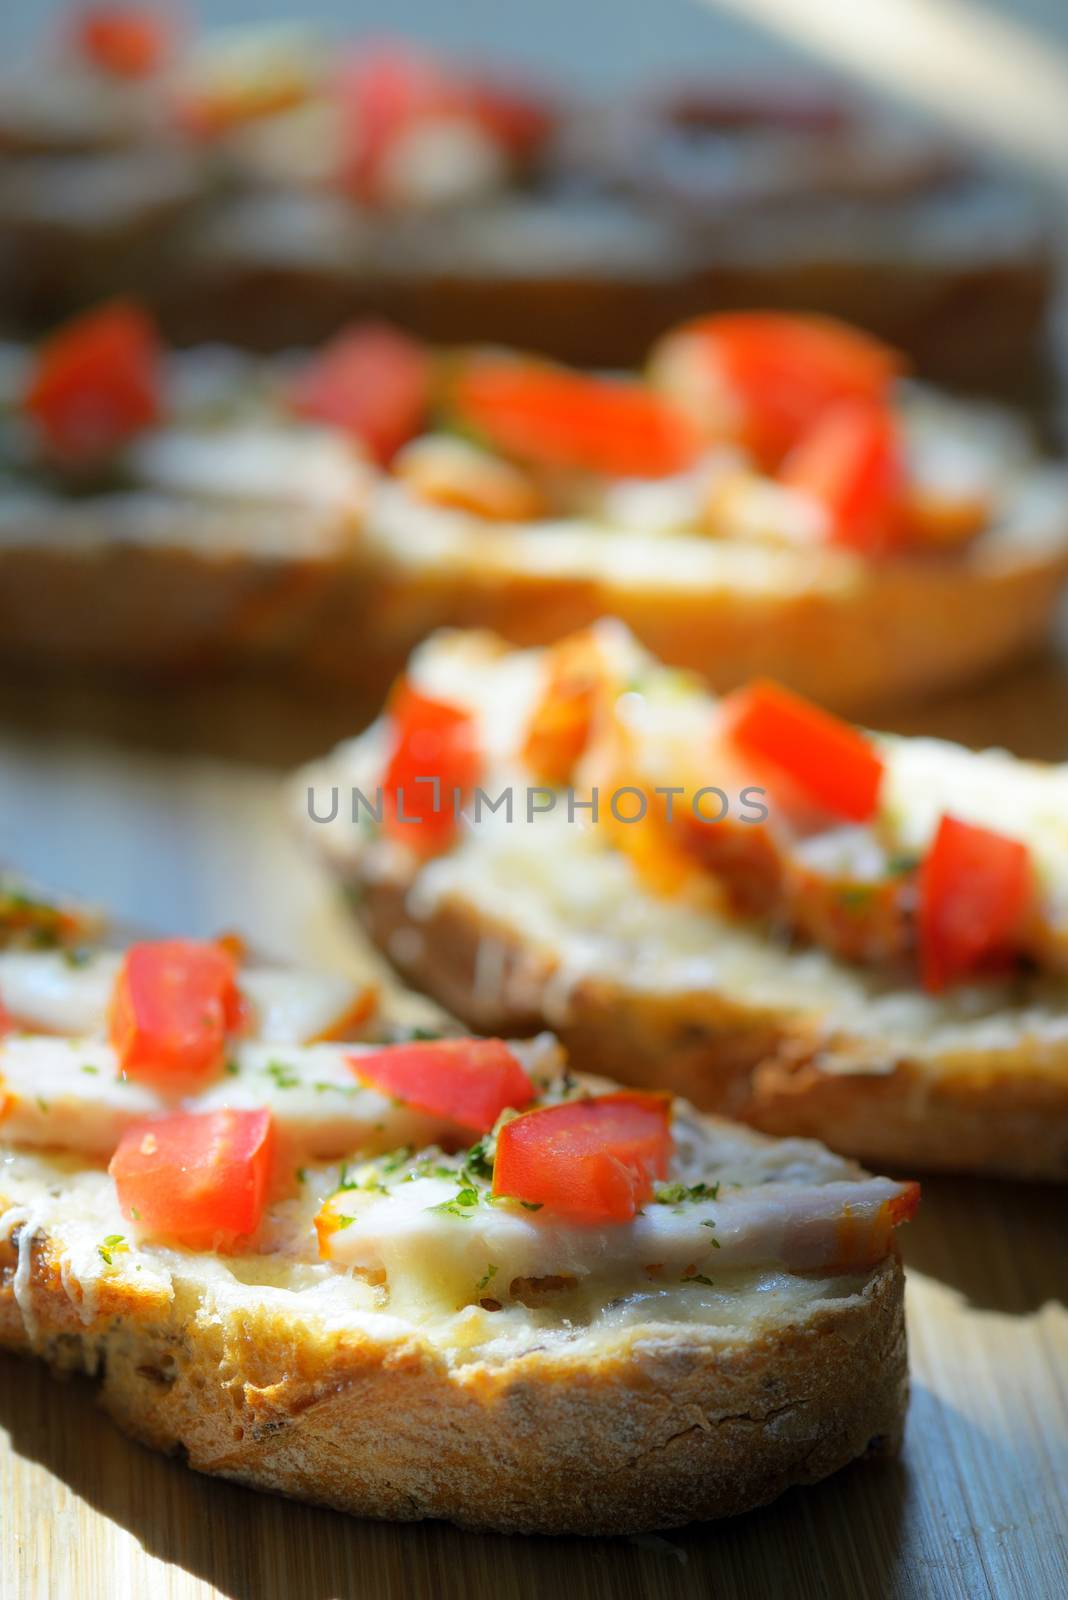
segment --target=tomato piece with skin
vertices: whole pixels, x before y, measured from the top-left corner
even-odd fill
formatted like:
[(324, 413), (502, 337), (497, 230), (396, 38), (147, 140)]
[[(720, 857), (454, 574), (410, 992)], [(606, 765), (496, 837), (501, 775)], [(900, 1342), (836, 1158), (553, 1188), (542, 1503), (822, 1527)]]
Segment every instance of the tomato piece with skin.
[(290, 402), (297, 415), (341, 429), (362, 443), (378, 463), (386, 466), (399, 449), (418, 434), (426, 417), (430, 394), (430, 360), (422, 345), (386, 324), (372, 322), (353, 326), (341, 332), (316, 355), (298, 376), (290, 392)]
[(888, 407), (856, 401), (836, 403), (820, 415), (783, 462), (779, 475), (782, 484), (813, 497), (826, 511), (830, 542), (872, 555), (885, 554), (907, 541), (909, 531), (905, 505), (905, 474), (901, 444), (895, 420)]
[(126, 1128), (109, 1166), (124, 1218), (135, 1223), (144, 1235), (176, 1241), (192, 1249), (232, 1249), (237, 1241), (254, 1233), (260, 1223), (274, 1164), (275, 1138), (271, 1114), (266, 1110), (223, 1109), (207, 1113), (183, 1113), (141, 1121)]
[(91, 7), (78, 14), (74, 24), (74, 43), (82, 58), (100, 71), (118, 79), (137, 80), (152, 77), (166, 64), (172, 44), (172, 24), (166, 16), (145, 7), (116, 5)]
[(720, 708), (723, 732), (739, 751), (782, 771), (800, 793), (830, 815), (858, 823), (868, 822), (876, 813), (884, 766), (878, 753), (864, 733), (773, 682), (760, 680), (725, 697)]
[(454, 419), (495, 449), (522, 462), (549, 469), (572, 469), (623, 477), (658, 478), (679, 473), (693, 464), (700, 449), (697, 432), (689, 418), (669, 401), (639, 383), (596, 377), (524, 358), (487, 354), (459, 363), (448, 394)]
[(554, 115), (547, 101), (531, 87), (475, 78), (467, 80), (466, 95), (474, 121), (517, 162), (530, 158), (545, 141), (553, 127)]
[(577, 1222), (594, 1224), (629, 1221), (652, 1196), (654, 1180), (665, 1178), (672, 1148), (671, 1095), (636, 1091), (566, 1102), (524, 1113), (504, 1124), (498, 1133), (492, 1194), (540, 1206)]
[(475, 718), (464, 709), (425, 695), (403, 679), (391, 700), (389, 711), (395, 742), (382, 777), (383, 829), (418, 854), (437, 854), (448, 846), (457, 832), (456, 811), (479, 780), (482, 768)]
[(514, 1054), (502, 1040), (472, 1038), (415, 1042), (390, 1046), (370, 1054), (349, 1057), (350, 1067), (363, 1083), (420, 1110), (456, 1123), (460, 1128), (479, 1134), (490, 1131), (505, 1108), (522, 1109), (534, 1096), (534, 1086)]
[(402, 41), (383, 41), (365, 45), (343, 66), (337, 77), (337, 99), (341, 110), (343, 150), (341, 172), (341, 184), (363, 203), (373, 205), (385, 201), (383, 169), (398, 140), (421, 122), (457, 112), (463, 104), (457, 86), (436, 61)]
[(157, 422), (160, 412), (161, 364), (159, 344), (150, 317), (132, 302), (116, 302), (76, 318), (45, 341), (38, 350), (24, 398), (24, 407), (39, 431), (45, 448), (61, 463), (76, 467), (94, 464), (111, 456), (139, 433)]
[(399, 142), (420, 125), (443, 121), (468, 121), (514, 161), (526, 160), (546, 138), (553, 120), (545, 104), (532, 90), (491, 82), (455, 70), (401, 41), (383, 41), (363, 47), (338, 73), (336, 92), (341, 114), (343, 151), (340, 176), (342, 185), (365, 205), (389, 202), (387, 174), (389, 159)]
[(872, 337), (832, 318), (765, 312), (721, 314), (701, 319), (667, 335), (654, 350), (651, 370), (655, 383), (685, 402), (713, 434), (730, 437), (748, 448), (764, 468), (774, 468), (829, 406), (848, 400), (884, 403), (902, 364), (895, 351)]
[(923, 987), (936, 994), (953, 982), (1012, 958), (1013, 946), (1034, 894), (1034, 879), (1031, 855), (1025, 844), (988, 829), (944, 815), (919, 872), (919, 937)]
[(917, 1213), (921, 1197), (921, 1187), (918, 1182), (910, 1181), (903, 1184), (901, 1192), (881, 1205), (874, 1215), (863, 1219), (845, 1212), (839, 1223), (837, 1233), (837, 1249), (833, 1259), (826, 1262), (826, 1270), (851, 1271), (863, 1270), (884, 1259), (892, 1248), (896, 1227), (913, 1219)]
[(217, 944), (178, 939), (134, 944), (126, 952), (112, 995), (109, 1017), (109, 1035), (124, 1075), (180, 1094), (215, 1078), (224, 1064), (227, 1035), (241, 1028), (244, 1016), (243, 1001), (236, 983), (236, 967), (232, 953)]

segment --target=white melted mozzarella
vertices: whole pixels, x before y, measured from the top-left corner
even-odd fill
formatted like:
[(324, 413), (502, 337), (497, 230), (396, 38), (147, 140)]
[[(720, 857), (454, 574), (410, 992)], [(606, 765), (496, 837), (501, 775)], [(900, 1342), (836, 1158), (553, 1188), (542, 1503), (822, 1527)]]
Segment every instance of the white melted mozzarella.
[(354, 517), (361, 512), (369, 484), (369, 468), (356, 447), (338, 431), (266, 421), (223, 429), (160, 428), (131, 443), (128, 453), (128, 467), (139, 483), (156, 490), (227, 500), (257, 501), (351, 512)]
[(612, 1274), (636, 1265), (679, 1277), (709, 1269), (774, 1264), (801, 1270), (828, 1266), (837, 1247), (837, 1232), (845, 1216), (860, 1220), (900, 1193), (901, 1186), (888, 1179), (832, 1182), (814, 1186), (771, 1184), (752, 1190), (733, 1190), (714, 1200), (648, 1205), (631, 1222), (602, 1226), (577, 1224), (544, 1211), (532, 1213), (510, 1204), (479, 1204), (460, 1215), (441, 1208), (456, 1197), (457, 1184), (438, 1177), (419, 1177), (381, 1194), (353, 1189), (342, 1193), (334, 1215), (353, 1220), (328, 1238), (330, 1260), (364, 1269), (384, 1269), (389, 1280), (435, 1275), (475, 1282), (488, 1261), (497, 1267), (502, 1292), (511, 1279)]
[[(97, 1157), (108, 1157), (131, 1122), (177, 1110), (202, 1113), (223, 1109), (270, 1109), (276, 1130), (292, 1152), (324, 1160), (407, 1145), (417, 1148), (435, 1142), (464, 1143), (474, 1136), (448, 1120), (408, 1107), (361, 1083), (351, 1063), (376, 1047), (324, 1043), (297, 1047), (254, 1041), (239, 1043), (231, 1051), (225, 1071), (197, 1093), (180, 1098), (165, 1095), (152, 1085), (123, 1077), (113, 1048), (102, 1041), (15, 1035), (0, 1042), (0, 1134), (7, 1142), (70, 1150)], [(513, 1048), (529, 1070), (543, 1073), (555, 1069), (557, 1058), (552, 1042), (545, 1038)]]
[[(940, 997), (835, 958), (818, 947), (795, 949), (703, 904), (651, 895), (639, 882), (631, 862), (560, 805), (529, 823), (518, 804), (511, 820), (484, 812), (476, 827), (468, 820), (454, 849), (420, 867), (410, 888), (407, 907), (416, 920), (430, 916), (446, 900), (460, 900), (488, 923), (504, 927), (553, 974), (544, 1001), (549, 1026), (567, 1023), (575, 990), (588, 978), (620, 982), (627, 991), (684, 996), (728, 995), (745, 1005), (825, 1020), (827, 1028), (871, 1044), (851, 1051), (850, 1070), (889, 1071), (898, 1051), (949, 1064), (957, 1051), (1015, 1052), (1024, 1038), (1042, 1045), (1029, 1052), (1032, 1070), (1061, 1074), (1068, 1040), (1068, 981), (1054, 973), (1018, 987), (989, 981), (960, 985)], [(893, 849), (921, 857), (943, 811), (1021, 838), (1031, 850), (1046, 914), (1054, 928), (1068, 923), (1068, 767), (1024, 763), (1002, 752), (976, 752), (933, 740), (880, 738), (887, 766), (880, 831)], [(517, 769), (515, 754), (541, 673), (540, 651), (505, 652), (489, 635), (441, 635), (430, 640), (413, 656), (413, 669), (427, 689), (471, 709), (480, 719), (488, 762), (486, 790), (531, 780)], [(639, 734), (692, 731), (712, 716), (713, 700), (656, 666), (619, 624), (600, 625), (603, 636), (612, 638), (624, 681), (638, 679), (625, 714)], [(367, 840), (341, 813), (334, 824), (314, 827), (315, 845), (346, 866), (357, 860), (370, 879), (410, 878), (413, 860), (394, 840)], [(303, 806), (307, 781), (374, 787), (385, 741), (381, 723), (299, 777), (293, 798)], [(492, 960), (492, 938), (487, 934), (483, 978), (509, 968)]]
[[(63, 951), (0, 950), (0, 1004), (19, 1027), (32, 1032), (104, 1037), (107, 1030), (108, 1008), (123, 956), (118, 951), (104, 950), (73, 958)], [(250, 1007), (249, 1028), (254, 1037), (273, 1043), (300, 1044), (342, 1034), (362, 1013), (374, 1011), (374, 998), (365, 987), (339, 975), (279, 968), (247, 967), (239, 971), (239, 987)]]

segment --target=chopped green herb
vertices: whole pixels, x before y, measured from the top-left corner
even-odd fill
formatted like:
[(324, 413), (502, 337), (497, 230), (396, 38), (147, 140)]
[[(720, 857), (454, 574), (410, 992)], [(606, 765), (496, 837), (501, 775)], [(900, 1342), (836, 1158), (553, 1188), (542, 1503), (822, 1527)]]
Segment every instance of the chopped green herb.
[(488, 1263), (486, 1272), (476, 1285), (476, 1290), (479, 1291), (483, 1290), (495, 1276), (498, 1270), (497, 1265), (493, 1263)]
[(235, 1076), (240, 1074), (240, 1068), (238, 1063), (235, 1059), (231, 1058), (226, 1061), (225, 1067), (225, 1071), (228, 1075)]
[(525, 1200), (521, 1200), (520, 1204), (522, 1207), (531, 1211), (536, 1211), (542, 1208), (543, 1204), (542, 1202), (532, 1202)]
[(49, 1109), (49, 1102), (44, 1098), (40, 1096), (36, 1096), (36, 1102), (42, 1113), (47, 1113)]
[(493, 1157), (490, 1153), (488, 1139), (484, 1136), (468, 1150), (464, 1158), (462, 1166), (464, 1176), (475, 1181), (491, 1182), (493, 1177)]
[(92, 952), (83, 946), (63, 949), (62, 955), (66, 964), (74, 968), (79, 968), (88, 964), (92, 957)]
[(265, 1071), (279, 1089), (284, 1090), (299, 1086), (301, 1082), (300, 1074), (295, 1071), (291, 1065), (277, 1060), (272, 1060), (267, 1064)]
[(655, 1203), (665, 1205), (679, 1205), (686, 1202), (693, 1202), (705, 1200), (715, 1200), (718, 1196), (720, 1186), (718, 1182), (710, 1184), (702, 1182), (689, 1186), (677, 1182), (659, 1189), (654, 1196)]
[(413, 1147), (405, 1144), (381, 1159), (381, 1168), (384, 1173), (390, 1173), (395, 1171), (409, 1160), (413, 1153)]
[(437, 1204), (428, 1208), (432, 1212), (456, 1216), (462, 1218), (468, 1218), (472, 1210), (477, 1207), (479, 1200), (478, 1190), (468, 1187), (460, 1189), (452, 1199)]
[(680, 1281), (683, 1283), (697, 1283), (706, 1286), (714, 1286), (713, 1281), (704, 1274), (696, 1273), (685, 1275)]
[(113, 1234), (106, 1237), (98, 1247), (98, 1253), (107, 1266), (112, 1264), (112, 1257), (114, 1253), (127, 1252), (130, 1248), (123, 1235), (119, 1234)]
[(296, 1174), (297, 1181), (301, 1184), (305, 1183), (307, 1179), (307, 1172), (305, 1168), (301, 1167), (297, 1169)]
[(98, 1075), (100, 1070), (98, 1066), (87, 1063), (82, 1065), (80, 1070), (84, 1073), (90, 1075)]
[(858, 884), (847, 886), (839, 891), (839, 902), (845, 909), (853, 911), (861, 911), (871, 903), (875, 893), (875, 885), (862, 885)]
[(888, 872), (893, 876), (904, 876), (916, 870), (919, 865), (918, 859), (914, 856), (905, 854), (891, 856), (887, 865)]

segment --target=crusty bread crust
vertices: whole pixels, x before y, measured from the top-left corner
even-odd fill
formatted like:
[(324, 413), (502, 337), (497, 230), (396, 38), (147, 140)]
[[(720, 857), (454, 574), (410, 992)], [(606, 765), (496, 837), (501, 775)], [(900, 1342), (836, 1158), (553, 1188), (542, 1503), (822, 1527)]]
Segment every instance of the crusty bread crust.
[[(353, 902), (365, 929), (403, 975), (473, 1029), (512, 1038), (548, 1026), (560, 1037), (576, 1070), (677, 1091), (701, 1109), (740, 1118), (770, 1133), (811, 1136), (870, 1165), (1068, 1181), (1068, 1043), (1035, 1040), (1024, 1018), (1010, 1049), (955, 1048), (945, 1059), (917, 1060), (828, 1027), (820, 1013), (757, 1007), (743, 999), (705, 990), (657, 995), (605, 977), (577, 979), (562, 1006), (552, 986), (557, 964), (552, 953), (526, 943), (515, 928), (489, 920), (481, 909), (456, 896), (446, 897), (418, 920), (410, 911), (407, 882), (383, 879), (359, 883)], [(487, 965), (495, 975), (491, 986), (478, 981)]]
[(508, 569), (506, 560), (487, 561), (473, 548), (470, 560), (448, 566), (405, 569), (372, 560), (353, 587), (360, 626), (335, 606), (334, 624), (317, 631), (310, 663), (326, 679), (389, 683), (421, 641), (440, 628), (487, 629), (520, 646), (548, 645), (607, 616), (618, 618), (661, 662), (698, 672), (715, 692), (727, 692), (759, 675), (772, 677), (833, 710), (848, 713), (930, 695), (981, 680), (1038, 650), (1048, 636), (1068, 567), (1068, 526), (1062, 543), (1037, 550), (1005, 551), (995, 557), (865, 563), (849, 584), (821, 581), (816, 572), (809, 587), (662, 587), (617, 581), (607, 570), (600, 578)]
[(661, 589), (599, 577), (512, 568), (500, 533), (496, 560), (482, 538), (461, 561), (403, 566), (339, 534), (335, 551), (299, 554), (300, 515), (293, 513), (294, 554), (285, 560), (227, 544), (233, 511), (185, 512), (220, 525), (217, 543), (144, 545), (105, 538), (88, 547), (56, 537), (6, 544), (0, 551), (0, 650), (11, 661), (129, 671), (282, 670), (378, 699), (419, 641), (440, 627), (489, 628), (517, 645), (545, 645), (606, 615), (619, 617), (658, 658), (702, 674), (716, 691), (727, 691), (757, 675), (769, 675), (834, 709), (849, 712), (945, 690), (982, 678), (1037, 649), (1047, 635), (1068, 565), (1068, 542), (990, 556), (863, 564), (853, 581), (777, 586)]
[(124, 1429), (153, 1448), (180, 1452), (199, 1470), (361, 1515), (403, 1520), (443, 1517), (464, 1527), (515, 1532), (627, 1533), (729, 1515), (769, 1502), (791, 1485), (817, 1481), (859, 1457), (892, 1453), (900, 1442), (908, 1390), (902, 1267), (894, 1254), (842, 1294), (775, 1324), (734, 1336), (695, 1325), (649, 1325), (618, 1332), (592, 1352), (548, 1344), (511, 1357), (455, 1364), (418, 1333), (379, 1339), (299, 1320), (248, 1297), (239, 1312), (200, 1314), (193, 1298), (105, 1280), (89, 1312), (75, 1285), (64, 1286), (57, 1249), (40, 1231), (31, 1244), (29, 1285), (34, 1327), (30, 1335), (13, 1291), (17, 1247), (0, 1242), (0, 1345), (42, 1356), (56, 1369), (98, 1373), (103, 1405)]

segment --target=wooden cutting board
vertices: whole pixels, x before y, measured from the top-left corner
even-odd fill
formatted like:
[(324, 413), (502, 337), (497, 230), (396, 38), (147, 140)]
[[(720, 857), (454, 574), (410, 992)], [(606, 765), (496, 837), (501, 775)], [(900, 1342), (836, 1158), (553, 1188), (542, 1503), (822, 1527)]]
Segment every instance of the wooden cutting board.
[[(57, 1383), (33, 1363), (0, 1357), (0, 1596), (5, 1600), (243, 1597), (546, 1597), (712, 1596), (946, 1600), (1056, 1600), (1068, 1594), (1068, 1191), (972, 1181), (929, 1180), (919, 1220), (905, 1231), (914, 1388), (906, 1448), (900, 1463), (856, 1468), (743, 1519), (649, 1539), (557, 1540), (468, 1535), (440, 1525), (371, 1525), (204, 1479), (125, 1440), (96, 1409), (87, 1382)], [(0, 856), (147, 926), (205, 934), (233, 925), (278, 956), (366, 971), (368, 961), (324, 881), (294, 845), (280, 801), (278, 762), (295, 762), (352, 729), (346, 710), (238, 692), (134, 698), (7, 683), (0, 693)], [(913, 713), (901, 725), (982, 742), (1004, 742), (1026, 754), (1068, 757), (1068, 677), (1045, 662), (988, 691)]]

